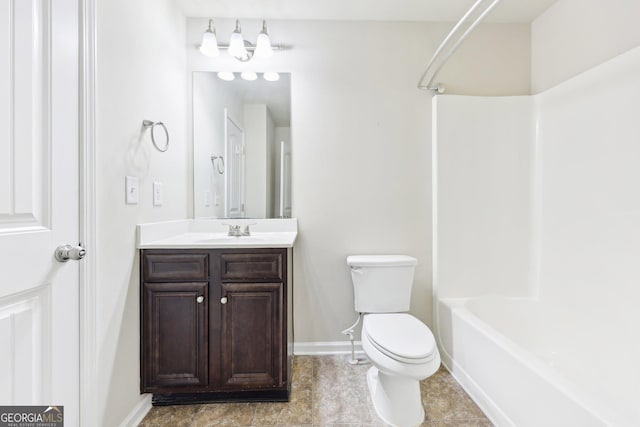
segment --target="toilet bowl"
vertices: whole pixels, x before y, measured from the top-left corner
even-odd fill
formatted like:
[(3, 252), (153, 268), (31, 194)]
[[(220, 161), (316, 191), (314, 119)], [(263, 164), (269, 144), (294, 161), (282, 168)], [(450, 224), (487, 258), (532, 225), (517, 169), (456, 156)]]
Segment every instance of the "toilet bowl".
[(425, 415), (421, 399), (419, 381), (430, 376), (438, 370), (440, 363), (440, 358), (433, 335), (427, 326), (416, 318), (406, 313), (382, 313), (364, 315), (361, 338), (363, 348), (373, 365), (367, 373), (367, 382), (375, 409), (379, 417), (388, 424), (399, 427), (419, 426), (423, 421)]

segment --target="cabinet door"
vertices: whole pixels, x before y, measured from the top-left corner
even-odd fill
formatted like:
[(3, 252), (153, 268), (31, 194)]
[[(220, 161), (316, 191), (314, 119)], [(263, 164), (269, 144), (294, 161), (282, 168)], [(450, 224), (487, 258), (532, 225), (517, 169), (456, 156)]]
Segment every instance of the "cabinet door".
[(222, 283), (222, 310), (221, 343), (222, 360), (221, 373), (223, 385), (237, 389), (263, 387), (280, 387), (285, 383), (283, 361), (283, 293), (284, 285), (280, 283)]
[(195, 388), (208, 386), (208, 282), (198, 283), (144, 283), (143, 289), (142, 326), (142, 339), (143, 379), (141, 387), (143, 392), (168, 391), (177, 391), (186, 388)]

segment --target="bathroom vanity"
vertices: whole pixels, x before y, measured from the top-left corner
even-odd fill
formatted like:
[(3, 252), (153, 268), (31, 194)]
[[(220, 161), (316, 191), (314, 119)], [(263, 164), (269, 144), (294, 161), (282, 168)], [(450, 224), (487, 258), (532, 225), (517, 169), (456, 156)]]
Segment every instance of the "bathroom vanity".
[[(237, 400), (288, 401), (292, 368), (292, 323), (291, 319), (292, 285), (292, 248), (297, 233), (289, 231), (252, 232), (251, 236), (232, 237), (219, 230), (217, 223), (197, 221), (199, 225), (186, 232), (150, 239), (152, 234), (139, 229), (140, 269), (141, 351), (141, 393), (153, 393), (153, 405)], [(216, 231), (197, 230), (204, 223), (214, 227)], [(265, 221), (296, 221), (292, 220), (260, 220)]]

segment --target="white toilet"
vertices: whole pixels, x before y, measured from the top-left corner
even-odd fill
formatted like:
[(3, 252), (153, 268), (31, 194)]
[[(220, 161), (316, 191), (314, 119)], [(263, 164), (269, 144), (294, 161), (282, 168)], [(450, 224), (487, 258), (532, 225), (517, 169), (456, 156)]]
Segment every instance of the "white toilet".
[(424, 419), (424, 411), (421, 400), (419, 381), (433, 375), (440, 367), (440, 357), (433, 334), (427, 326), (416, 318), (405, 312), (409, 310), (414, 271), (418, 260), (414, 258), (402, 255), (365, 255), (347, 257), (347, 263), (351, 270), (355, 296), (355, 311), (364, 314), (361, 338), (363, 349), (373, 365), (367, 373), (367, 381), (375, 409), (381, 419), (392, 426), (409, 427), (420, 425)]

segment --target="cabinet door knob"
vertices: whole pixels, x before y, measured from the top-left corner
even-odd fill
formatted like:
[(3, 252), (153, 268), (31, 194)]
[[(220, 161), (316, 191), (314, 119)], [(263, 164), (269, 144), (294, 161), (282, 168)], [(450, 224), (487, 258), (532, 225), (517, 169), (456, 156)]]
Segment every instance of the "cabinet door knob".
[(202, 296), (198, 296), (196, 300), (197, 302), (198, 303), (202, 303), (204, 300), (204, 296), (200, 295)]
[(227, 301), (227, 297), (222, 297), (220, 301), (222, 305), (223, 304), (226, 304), (228, 300)]

